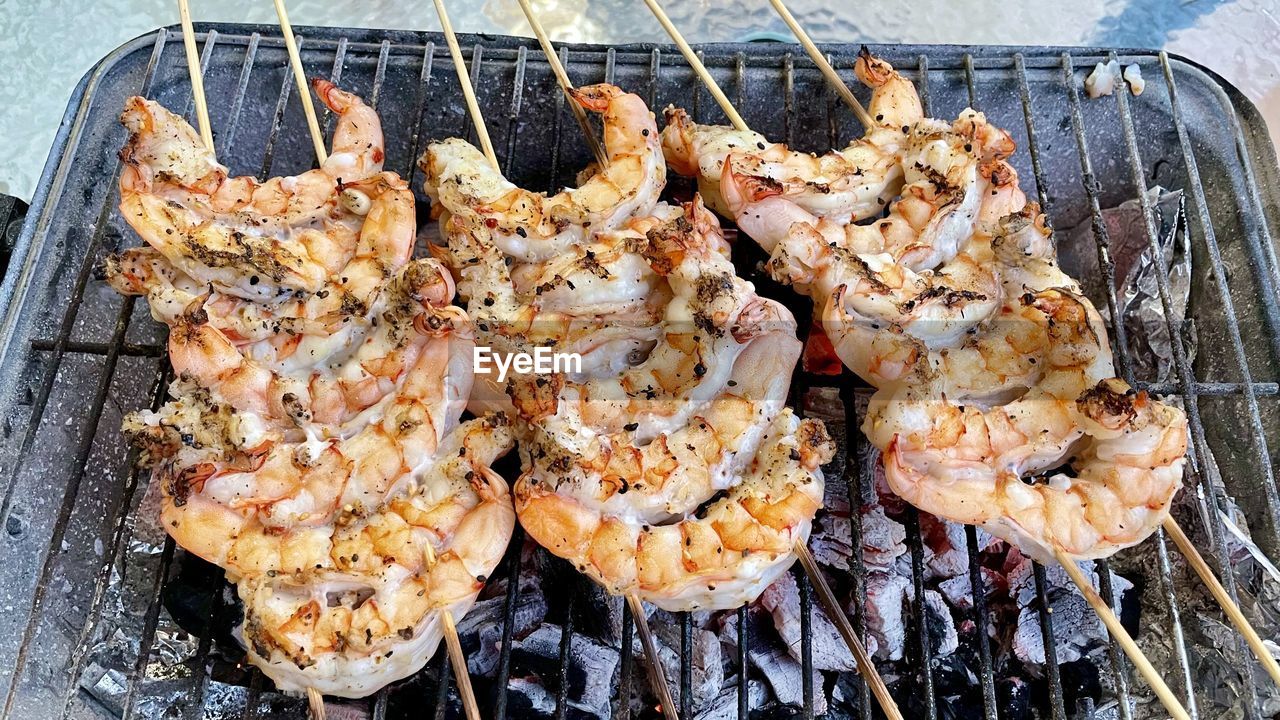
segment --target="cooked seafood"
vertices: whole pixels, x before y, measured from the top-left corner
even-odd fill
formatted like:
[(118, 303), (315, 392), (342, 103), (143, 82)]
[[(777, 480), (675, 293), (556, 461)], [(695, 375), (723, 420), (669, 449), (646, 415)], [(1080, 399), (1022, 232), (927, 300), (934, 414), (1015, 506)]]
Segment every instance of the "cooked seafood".
[(503, 416), (490, 416), (464, 424), (446, 438), (430, 468), (414, 476), (409, 487), (372, 515), (344, 514), (334, 529), (308, 537), (306, 529), (283, 537), (267, 532), (249, 533), (238, 541), (234, 561), (239, 568), (252, 563), (255, 572), (237, 585), (246, 610), (242, 632), (250, 659), (284, 690), (315, 688), (330, 696), (361, 697), (418, 671), (432, 657), (442, 637), (441, 615), (446, 610), (458, 619), (466, 613), (503, 556), (514, 527), (515, 517), (506, 483), (489, 465), (513, 443)]
[[(380, 326), (397, 328), (388, 335), (399, 344), (394, 387), (342, 433), (308, 422), (290, 431), (271, 426), (257, 410), (241, 408), (223, 399), (222, 384), (203, 385), (198, 378), (181, 377), (170, 390), (175, 398), (155, 413), (144, 411), (127, 417), (124, 431), (144, 449), (147, 461), (155, 464), (165, 492), (162, 515), (166, 529), (185, 549), (232, 570), (237, 544), (254, 528), (280, 533), (300, 526), (326, 528), (344, 513), (365, 514), (378, 508), (436, 456), (441, 443), (456, 425), (469, 390), (473, 340), (465, 315), (454, 306), (438, 307), (414, 297), (414, 289), (402, 283), (394, 292), (403, 296), (382, 313)], [(419, 260), (407, 267), (445, 271), (432, 260)], [(179, 324), (173, 334), (189, 332)]]
[[(697, 177), (699, 192), (713, 209), (729, 217), (739, 217), (721, 181), (727, 172), (767, 191), (772, 199), (758, 213), (761, 220), (788, 209), (789, 205), (816, 217), (829, 217), (842, 225), (878, 214), (901, 187), (903, 174), (899, 154), (908, 129), (924, 116), (914, 86), (886, 62), (873, 56), (863, 47), (855, 66), (855, 74), (872, 92), (870, 112), (878, 124), (845, 148), (819, 156), (791, 150), (784, 144), (771, 143), (758, 133), (721, 126), (695, 124), (682, 109), (668, 108), (662, 138), (667, 161), (678, 174)], [(743, 230), (760, 240), (750, 218), (738, 219)]]
[(283, 689), (360, 697), (422, 668), (442, 637), (441, 612), (464, 613), (505, 551), (515, 520), (508, 487), (489, 465), (514, 444), (506, 417), (488, 416), (458, 425), (472, 382), (473, 329), (464, 311), (450, 304), (456, 289), (447, 269), (436, 259), (410, 260), (416, 225), (412, 193), (397, 175), (381, 172), (382, 140), (377, 116), (358, 99), (321, 80), (315, 89), (338, 115), (333, 152), (320, 170), (265, 182), (227, 177), (183, 120), (156, 104), (134, 97), (121, 120), (131, 129), (121, 184), (122, 212), (149, 245), (108, 258), (107, 279), (120, 292), (147, 296), (154, 317), (170, 326), (169, 351), (177, 379), (170, 388), (173, 399), (156, 412), (133, 413), (124, 430), (153, 466), (162, 491), (162, 524), (182, 547), (224, 568), (245, 603), (243, 636), (250, 658)]
[[(281, 300), (293, 292), (318, 294), (338, 276), (342, 293), (321, 305), (338, 306), (349, 291), (357, 300), (378, 286), (376, 259), (385, 253), (406, 261), (413, 240), (412, 203), (405, 226), (406, 195), (402, 181), (390, 174), (379, 174), (384, 154), (381, 127), (376, 114), (355, 96), (338, 89), (326, 80), (312, 82), (319, 96), (338, 116), (332, 154), (324, 167), (293, 177), (274, 178), (262, 183), (251, 177), (231, 178), (185, 121), (153, 101), (131, 97), (120, 120), (132, 133), (121, 154), (125, 166), (120, 179), (121, 212), (138, 234), (187, 276), (226, 295), (257, 301)], [(378, 230), (389, 230), (376, 247), (357, 253), (362, 229), (369, 219)]]
[(654, 116), (640, 97), (605, 83), (571, 90), (573, 99), (585, 109), (602, 115), (607, 166), (596, 170), (581, 186), (551, 196), (522, 189), (507, 181), (473, 145), (456, 138), (432, 144), (418, 163), (425, 173), (427, 193), (449, 212), (479, 215), (490, 228), (492, 240), (505, 255), (527, 263), (551, 260), (570, 247), (584, 244), (593, 233), (618, 228), (629, 219), (650, 214), (665, 184), (666, 170)]
[(615, 594), (632, 594), (669, 610), (729, 608), (751, 600), (792, 563), (794, 542), (805, 539), (822, 498), (821, 466), (833, 451), (820, 423), (796, 419), (784, 406), (790, 373), (800, 353), (793, 317), (780, 305), (758, 297), (750, 284), (736, 277), (714, 217), (695, 199), (682, 215), (649, 230), (642, 250), (656, 273), (664, 276), (674, 295), (666, 309), (661, 339), (645, 361), (614, 376), (576, 382), (568, 378), (525, 378), (511, 387), (515, 408), (531, 430), (522, 450), (526, 470), (514, 489), (518, 515), (531, 536)]

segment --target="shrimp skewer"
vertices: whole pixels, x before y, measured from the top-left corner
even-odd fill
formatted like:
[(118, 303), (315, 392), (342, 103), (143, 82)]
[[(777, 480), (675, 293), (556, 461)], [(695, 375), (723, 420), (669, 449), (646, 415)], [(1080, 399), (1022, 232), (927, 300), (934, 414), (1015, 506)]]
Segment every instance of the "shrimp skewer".
[(793, 544), (806, 535), (823, 498), (820, 465), (831, 458), (832, 446), (820, 423), (798, 420), (784, 405), (790, 372), (800, 353), (793, 319), (781, 305), (757, 297), (751, 285), (735, 277), (714, 218), (695, 197), (683, 215), (649, 231), (643, 253), (674, 289), (661, 340), (645, 361), (613, 378), (574, 382), (563, 377), (524, 380), (512, 388), (516, 408), (533, 432), (523, 452), (527, 469), (515, 487), (518, 516), (532, 537), (616, 594), (633, 594), (668, 610), (725, 609), (751, 601), (793, 562)]

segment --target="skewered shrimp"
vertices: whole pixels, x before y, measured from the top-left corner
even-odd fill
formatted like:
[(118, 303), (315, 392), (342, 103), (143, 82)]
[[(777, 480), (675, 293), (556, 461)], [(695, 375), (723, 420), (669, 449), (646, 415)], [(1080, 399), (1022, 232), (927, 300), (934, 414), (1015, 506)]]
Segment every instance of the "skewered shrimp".
[[(901, 187), (903, 174), (899, 154), (908, 129), (924, 116), (914, 86), (886, 62), (871, 55), (864, 46), (855, 65), (855, 75), (873, 91), (869, 109), (877, 125), (843, 149), (818, 156), (789, 149), (785, 144), (770, 143), (758, 133), (726, 127), (695, 124), (682, 109), (668, 108), (662, 142), (668, 163), (678, 174), (697, 177), (699, 192), (710, 206), (723, 215), (734, 218), (733, 201), (721, 184), (726, 171), (764, 189), (777, 199), (765, 205), (791, 204), (816, 217), (829, 217), (843, 225), (878, 214)], [(778, 208), (762, 207), (761, 215), (772, 215)], [(744, 225), (742, 229), (754, 236), (753, 229)]]
[(418, 163), (426, 175), (427, 194), (452, 214), (464, 212), (478, 216), (490, 227), (493, 240), (505, 255), (527, 262), (542, 262), (556, 257), (567, 248), (584, 243), (592, 233), (618, 228), (630, 218), (645, 216), (655, 207), (667, 176), (655, 120), (642, 99), (611, 85), (601, 84), (571, 90), (573, 99), (586, 109), (603, 115), (604, 147), (609, 163), (578, 187), (550, 196), (516, 187), (495, 170), (475, 147), (457, 138), (432, 144)]
[(246, 533), (233, 550), (230, 568), (254, 570), (237, 583), (246, 611), (242, 632), (250, 659), (284, 690), (319, 689), (327, 694), (358, 698), (419, 670), (433, 654), (442, 636), (441, 613), (446, 610), (461, 618), (503, 556), (515, 522), (507, 484), (488, 466), (512, 444), (510, 431), (499, 416), (470, 421), (446, 438), (434, 463), (380, 510), (368, 515), (345, 515), (334, 527), (309, 534), (304, 530), (285, 537), (261, 532)]
[[(366, 511), (379, 506), (410, 473), (432, 459), (442, 438), (454, 428), (468, 393), (473, 340), (465, 316), (455, 306), (440, 308), (413, 299), (412, 288), (401, 287), (402, 302), (382, 315), (382, 324), (395, 326), (400, 365), (386, 377), (396, 383), (343, 432), (306, 427), (286, 432), (272, 426), (261, 414), (223, 400), (220, 384), (204, 385), (182, 376), (172, 388), (176, 398), (156, 413), (140, 412), (126, 419), (126, 433), (146, 451), (146, 461), (159, 464), (167, 498), (163, 514), (167, 531), (188, 550), (219, 564), (245, 528), (258, 524), (279, 530), (302, 525), (325, 526), (345, 507)], [(434, 261), (422, 260), (408, 268), (436, 265)]]
[(669, 610), (735, 607), (753, 598), (791, 563), (793, 542), (806, 536), (814, 513), (821, 506), (821, 464), (831, 457), (831, 445), (819, 423), (798, 421), (783, 405), (791, 369), (800, 355), (794, 320), (782, 306), (756, 296), (750, 284), (735, 277), (715, 218), (695, 199), (682, 216), (649, 230), (643, 252), (656, 271), (666, 278), (675, 296), (667, 306), (662, 338), (644, 362), (611, 377), (575, 382), (564, 377), (523, 379), (511, 387), (515, 408), (532, 429), (524, 452), (526, 471), (515, 487), (517, 511), (528, 533), (554, 553), (567, 558), (613, 593), (632, 593)]
[[(1029, 422), (1006, 406), (983, 413), (975, 408), (958, 409), (944, 401), (927, 402), (897, 415), (912, 415), (916, 421), (899, 424), (885, 446), (885, 476), (894, 492), (922, 510), (959, 522), (973, 523), (1017, 545), (1024, 553), (1043, 563), (1055, 559), (1055, 545), (1077, 560), (1101, 558), (1143, 541), (1164, 521), (1181, 481), (1187, 443), (1187, 420), (1181, 409), (1154, 400), (1116, 378), (1104, 379), (1073, 401), (1056, 400), (1025, 405), (1025, 411), (1041, 417)], [(1048, 451), (1033, 435), (1056, 433), (1073, 441)], [(1073, 451), (1072, 471), (1039, 475)], [(1065, 424), (1059, 427), (1045, 421), (1046, 411)], [(927, 413), (938, 413), (930, 422)], [(902, 397), (890, 402), (909, 402)]]
[(989, 187), (1009, 180), (1002, 161), (1014, 148), (1006, 132), (990, 125), (982, 114), (966, 109), (953, 124), (926, 118), (907, 128), (900, 152), (894, 156), (905, 170), (901, 197), (893, 203), (888, 217), (868, 225), (852, 224), (842, 218), (821, 216), (790, 200), (774, 185), (737, 172), (736, 154), (724, 165), (721, 188), (730, 215), (766, 252), (772, 252), (798, 224), (808, 225), (827, 241), (861, 253), (887, 252), (913, 270), (930, 269), (951, 258), (974, 231), (982, 206), (997, 197), (1003, 206), (1009, 204), (1006, 191), (991, 195)]
[[(393, 175), (379, 175), (383, 156), (381, 127), (376, 114), (353, 95), (339, 90), (326, 80), (316, 80), (312, 83), (322, 100), (339, 115), (332, 154), (324, 167), (293, 177), (275, 178), (263, 183), (249, 177), (231, 178), (186, 122), (157, 103), (137, 97), (128, 99), (121, 121), (132, 133), (121, 155), (125, 165), (120, 180), (121, 212), (142, 238), (188, 276), (225, 294), (256, 301), (283, 300), (290, 292), (318, 293), (335, 277), (341, 277), (355, 254), (367, 215), (398, 230), (384, 238), (378, 256), (389, 254), (405, 262), (411, 249), (413, 234), (412, 213), (407, 226), (403, 222), (403, 208), (410, 207), (403, 183)], [(349, 278), (357, 297), (373, 283), (366, 278)]]

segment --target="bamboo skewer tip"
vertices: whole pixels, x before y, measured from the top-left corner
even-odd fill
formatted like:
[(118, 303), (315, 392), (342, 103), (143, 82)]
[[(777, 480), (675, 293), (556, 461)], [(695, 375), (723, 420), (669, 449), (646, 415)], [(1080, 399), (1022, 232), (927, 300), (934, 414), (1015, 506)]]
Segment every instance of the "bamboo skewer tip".
[(1256, 631), (1249, 622), (1238, 605), (1233, 601), (1223, 585), (1182, 528), (1173, 517), (1169, 516), (1165, 519), (1163, 526), (1166, 532), (1174, 541), (1188, 563), (1200, 577), (1230, 620), (1243, 637), (1260, 663), (1275, 683), (1280, 687), (1280, 666)]
[(1053, 547), (1056, 561), (1060, 564), (1084, 597), (1107, 628), (1112, 637), (1121, 647), (1139, 672), (1147, 681), (1165, 708), (1175, 720), (1190, 720), (1190, 716), (1159, 673), (1154, 667), (1121, 623), (1111, 608), (1095, 590), (1092, 583), (1069, 555), (1056, 543)]
[[(646, 667), (652, 688), (658, 697), (661, 709), (666, 720), (678, 720), (678, 714), (658, 652), (657, 645), (649, 625), (642, 601), (636, 594), (632, 593), (625, 596), (625, 600), (630, 610), (637, 633), (640, 637), (646, 656)], [(624, 638), (624, 642), (630, 642), (630, 638)]]
[(201, 139), (209, 152), (217, 157), (203, 83), (202, 69), (196, 45), (195, 36), (188, 0), (178, 0), (179, 11), (186, 57)]
[(875, 124), (867, 110), (856, 97), (846, 83), (840, 78), (839, 74), (785, 5), (784, 0), (770, 0), (772, 6), (792, 32), (831, 86), (853, 112), (866, 131), (874, 129)]
[(463, 93), (482, 151), (494, 169), (499, 169), (499, 164), (476, 98), (457, 38), (450, 21), (443, 0), (433, 0), (434, 4), (459, 80)]
[(740, 131), (750, 131), (749, 127), (725, 95), (708, 70), (656, 0), (643, 0), (650, 10), (679, 49), (693, 70), (719, 105), (733, 126)]
[(317, 159), (321, 166), (327, 161), (327, 150), (325, 145), (324, 136), (319, 124), (310, 89), (293, 31), (287, 13), (284, 0), (273, 0), (300, 98)]
[(548, 35), (533, 11), (529, 0), (517, 0), (547, 59), (549, 65), (567, 99), (595, 160), (600, 168), (606, 167), (608, 163), (607, 156), (601, 143), (591, 126), (585, 111), (572, 95), (574, 87)]

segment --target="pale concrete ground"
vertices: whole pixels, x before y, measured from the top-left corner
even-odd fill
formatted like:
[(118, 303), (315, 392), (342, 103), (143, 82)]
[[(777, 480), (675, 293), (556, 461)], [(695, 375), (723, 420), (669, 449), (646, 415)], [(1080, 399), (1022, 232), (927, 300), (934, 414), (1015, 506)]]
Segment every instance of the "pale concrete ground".
[[(1161, 47), (1202, 62), (1242, 89), (1260, 108), (1270, 124), (1273, 141), (1280, 143), (1280, 0), (1084, 0), (987, 3), (976, 0), (913, 0), (909, 2), (867, 2), (792, 0), (789, 4), (817, 41), (865, 41), (870, 42), (1085, 45)], [(125, 40), (178, 20), (174, 0), (0, 0), (0, 137), (7, 150), (0, 162), (0, 192), (30, 198), (71, 90), (82, 74), (98, 59)], [(554, 39), (614, 43), (666, 39), (639, 0), (534, 0)], [(667, 10), (692, 42), (739, 40), (763, 31), (786, 34), (765, 0), (666, 0)], [(357, 2), (291, 1), (290, 14), (296, 24), (439, 29), (430, 0), (364, 0)], [(450, 1), (452, 17), (457, 30), (529, 34), (515, 0)], [(271, 23), (276, 20), (270, 0), (190, 0), (199, 20)]]

